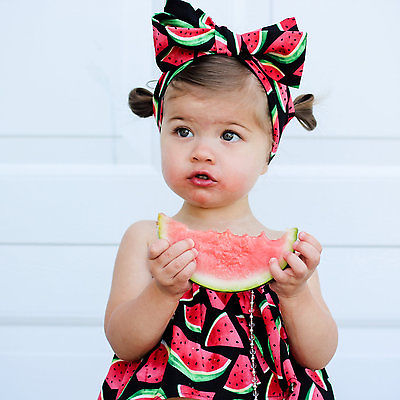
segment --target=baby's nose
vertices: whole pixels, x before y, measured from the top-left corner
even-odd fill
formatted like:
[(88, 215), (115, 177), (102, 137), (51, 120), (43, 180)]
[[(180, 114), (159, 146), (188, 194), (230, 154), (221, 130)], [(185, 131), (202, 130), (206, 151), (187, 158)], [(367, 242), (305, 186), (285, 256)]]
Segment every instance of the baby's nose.
[(215, 162), (215, 153), (210, 143), (206, 143), (205, 141), (201, 141), (201, 142), (196, 143), (194, 147), (192, 152), (191, 159), (193, 161), (200, 161), (204, 162), (213, 163)]

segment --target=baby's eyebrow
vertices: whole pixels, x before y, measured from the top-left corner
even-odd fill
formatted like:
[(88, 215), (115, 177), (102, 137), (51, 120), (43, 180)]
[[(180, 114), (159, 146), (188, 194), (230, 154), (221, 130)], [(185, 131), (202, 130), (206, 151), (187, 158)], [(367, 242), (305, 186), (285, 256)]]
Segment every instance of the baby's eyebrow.
[(223, 122), (222, 123), (222, 124), (229, 125), (236, 125), (241, 127), (245, 129), (249, 129), (247, 127), (237, 122), (231, 121), (225, 121)]
[(170, 117), (166, 120), (170, 121), (177, 120), (182, 120), (193, 121), (194, 119), (195, 118), (188, 117), (176, 116), (172, 116), (174, 117)]
[[(238, 122), (234, 121), (217, 121), (217, 124), (225, 126), (229, 126), (234, 125), (238, 126), (248, 131), (250, 131), (250, 130), (247, 126), (243, 125)], [(192, 122), (196, 121), (196, 118), (195, 118), (188, 116), (187, 117), (181, 116), (172, 116), (166, 119), (168, 120), (166, 121), (171, 122), (176, 120), (179, 121), (185, 121)]]

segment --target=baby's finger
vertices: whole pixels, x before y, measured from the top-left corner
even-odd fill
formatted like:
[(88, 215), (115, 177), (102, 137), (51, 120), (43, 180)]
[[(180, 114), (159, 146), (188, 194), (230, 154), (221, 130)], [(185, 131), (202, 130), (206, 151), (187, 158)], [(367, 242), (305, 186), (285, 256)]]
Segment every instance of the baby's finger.
[(275, 281), (280, 282), (286, 282), (288, 281), (288, 277), (286, 273), (282, 270), (276, 258), (271, 258), (269, 265), (270, 271), (271, 274)]
[(158, 239), (151, 244), (148, 249), (148, 259), (153, 260), (160, 256), (164, 251), (168, 249), (170, 245), (167, 239)]
[(174, 259), (186, 251), (192, 249), (194, 246), (194, 241), (191, 239), (185, 239), (175, 243), (172, 245), (167, 249), (158, 257), (158, 262), (159, 260), (160, 264), (164, 266), (171, 262)]
[(316, 248), (319, 253), (323, 252), (322, 251), (322, 246), (318, 240), (315, 237), (308, 233), (303, 231), (304, 232), (300, 232), (298, 236), (301, 241), (310, 243), (312, 246)]
[(196, 261), (194, 260), (189, 263), (177, 274), (175, 278), (179, 281), (183, 283), (188, 281), (190, 279), (194, 272), (196, 268)]
[(163, 270), (167, 276), (170, 276), (171, 278), (175, 278), (175, 276), (179, 274), (185, 267), (197, 257), (198, 253), (196, 249), (192, 248), (184, 252), (175, 258), (163, 268)]
[(284, 254), (284, 258), (287, 262), (291, 268), (291, 271), (294, 276), (300, 278), (307, 274), (308, 270), (307, 265), (295, 254), (290, 252), (285, 255)]
[(301, 241), (297, 241), (294, 245), (295, 250), (299, 252), (300, 254), (300, 258), (308, 267), (309, 268), (313, 269), (314, 268), (319, 264), (320, 260), (320, 253), (317, 248), (316, 248), (311, 244), (309, 242)]

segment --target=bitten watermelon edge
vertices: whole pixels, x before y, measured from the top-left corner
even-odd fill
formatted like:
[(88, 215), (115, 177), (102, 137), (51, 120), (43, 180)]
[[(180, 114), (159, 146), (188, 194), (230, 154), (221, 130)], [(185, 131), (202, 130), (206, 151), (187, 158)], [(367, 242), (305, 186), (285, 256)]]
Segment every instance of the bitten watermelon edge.
[(277, 239), (269, 239), (263, 231), (259, 236), (239, 235), (234, 234), (228, 230), (224, 232), (191, 230), (183, 223), (176, 221), (162, 213), (158, 213), (158, 234), (159, 238), (167, 239), (171, 244), (189, 237), (195, 241), (195, 247), (199, 253), (196, 259), (196, 270), (190, 280), (209, 289), (224, 292), (236, 292), (248, 290), (263, 285), (273, 279), (269, 270), (269, 260), (273, 257), (277, 259), (282, 270), (288, 266), (283, 256), (286, 252), (294, 252), (293, 245), (297, 238), (298, 228), (288, 229), (283, 236)]

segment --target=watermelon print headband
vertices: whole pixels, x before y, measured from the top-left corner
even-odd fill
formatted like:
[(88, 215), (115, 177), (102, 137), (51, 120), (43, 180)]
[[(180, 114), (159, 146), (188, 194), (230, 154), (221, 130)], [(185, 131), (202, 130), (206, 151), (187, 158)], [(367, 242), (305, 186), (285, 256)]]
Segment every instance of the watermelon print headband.
[(153, 94), (153, 113), (160, 131), (163, 111), (163, 98), (169, 84), (175, 76), (199, 57), (216, 54), (221, 54), (237, 58), (255, 74), (265, 89), (267, 95), (273, 130), (272, 146), (270, 160), (275, 156), (282, 133), (287, 124), (294, 116), (295, 110), (288, 86), (299, 88), (305, 56), (307, 33), (299, 32), (295, 18), (288, 18), (276, 24), (243, 34), (235, 34), (226, 27), (216, 25), (211, 18), (199, 9), (195, 10), (190, 4), (181, 0), (167, 0), (164, 8), (164, 12), (155, 14), (152, 19), (154, 44), (157, 64), (162, 73)]

